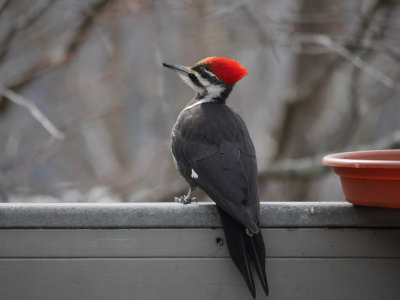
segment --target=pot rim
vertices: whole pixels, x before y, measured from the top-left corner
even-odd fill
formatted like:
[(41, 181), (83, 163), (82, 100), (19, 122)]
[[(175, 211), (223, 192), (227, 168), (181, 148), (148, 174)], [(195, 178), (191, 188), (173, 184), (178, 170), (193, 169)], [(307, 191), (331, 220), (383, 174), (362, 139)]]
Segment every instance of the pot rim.
[[(323, 158), (322, 163), (323, 165), (335, 167), (365, 168), (400, 168), (400, 152), (399, 148), (394, 150), (376, 150), (362, 151), (344, 152), (327, 155)], [(366, 159), (366, 157), (370, 156), (374, 157), (375, 156), (383, 157), (381, 156), (388, 156), (393, 157), (393, 155), (397, 155), (399, 160), (371, 159)], [(364, 157), (361, 159), (358, 157)]]

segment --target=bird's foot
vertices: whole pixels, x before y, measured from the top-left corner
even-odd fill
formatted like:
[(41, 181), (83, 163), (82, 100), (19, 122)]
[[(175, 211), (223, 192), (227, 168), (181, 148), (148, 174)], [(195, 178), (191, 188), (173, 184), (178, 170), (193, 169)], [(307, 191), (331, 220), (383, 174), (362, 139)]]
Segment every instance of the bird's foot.
[(196, 202), (197, 204), (197, 198), (195, 197), (191, 197), (192, 189), (193, 188), (190, 188), (187, 194), (180, 197), (175, 197), (175, 202), (181, 203), (184, 204), (189, 204), (193, 202)]
[(175, 197), (175, 202), (185, 204), (191, 204), (189, 203), (196, 202), (197, 204), (197, 198), (195, 197), (191, 197), (187, 195), (184, 195), (180, 197)]

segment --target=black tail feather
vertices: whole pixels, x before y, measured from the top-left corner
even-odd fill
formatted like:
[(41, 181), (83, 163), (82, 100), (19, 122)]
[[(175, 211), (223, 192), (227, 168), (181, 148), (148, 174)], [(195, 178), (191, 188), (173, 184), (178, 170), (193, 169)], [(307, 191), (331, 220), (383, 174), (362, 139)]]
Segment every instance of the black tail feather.
[(255, 299), (256, 295), (255, 287), (250, 265), (251, 260), (256, 268), (259, 277), (266, 295), (268, 295), (268, 287), (265, 269), (265, 247), (261, 233), (255, 234), (251, 237), (247, 235), (245, 227), (220, 208), (217, 206), (221, 218), (227, 245), (230, 255), (235, 264), (244, 278), (249, 289), (254, 299)]
[(250, 267), (250, 256), (246, 241), (247, 241), (244, 227), (240, 223), (235, 220), (228, 214), (217, 206), (221, 218), (227, 245), (230, 255), (235, 264), (244, 278), (249, 289), (254, 299), (256, 295), (254, 282)]
[(265, 246), (261, 232), (261, 231), (257, 234), (253, 234), (253, 236), (246, 236), (249, 240), (249, 249), (250, 257), (252, 261), (256, 268), (257, 273), (264, 291), (268, 297), (269, 291), (267, 279), (265, 268), (265, 257), (266, 255)]

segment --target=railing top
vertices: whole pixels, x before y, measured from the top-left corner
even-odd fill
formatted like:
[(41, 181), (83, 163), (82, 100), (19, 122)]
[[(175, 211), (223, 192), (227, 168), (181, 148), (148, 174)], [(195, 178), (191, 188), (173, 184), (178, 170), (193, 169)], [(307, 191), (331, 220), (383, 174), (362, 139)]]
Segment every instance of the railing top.
[[(185, 205), (173, 203), (43, 203), (0, 203), (0, 229), (21, 228), (69, 228), (73, 229), (80, 228), (207, 228), (222, 227), (215, 205), (211, 203), (202, 203)], [(318, 227), (327, 228), (333, 227), (338, 228), (361, 228), (365, 227), (380, 228), (385, 227), (394, 228), (400, 228), (400, 209), (390, 209), (366, 207), (356, 207), (346, 202), (262, 202), (260, 208), (260, 221), (262, 227), (293, 228), (303, 227), (308, 228)]]

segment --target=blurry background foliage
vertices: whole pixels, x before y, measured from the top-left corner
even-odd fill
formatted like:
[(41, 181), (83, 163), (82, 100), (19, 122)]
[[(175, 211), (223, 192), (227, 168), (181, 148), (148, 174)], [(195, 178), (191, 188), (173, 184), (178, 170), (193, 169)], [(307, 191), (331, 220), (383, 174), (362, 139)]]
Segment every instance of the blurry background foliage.
[[(194, 93), (175, 74), (161, 66), (162, 61), (190, 65), (207, 56), (223, 56), (239, 60), (249, 71), (249, 75), (237, 84), (228, 101), (247, 123), (257, 151), (262, 201), (343, 201), (339, 180), (330, 169), (320, 166), (320, 158), (327, 153), (361, 149), (395, 148), (400, 146), (400, 68), (400, 1), (352, 0), (255, 0), (251, 1), (211, 0), (92, 0), (0, 0), (0, 202), (27, 201), (173, 201), (173, 196), (186, 192), (186, 186), (175, 170), (169, 147), (170, 132), (176, 117)], [(207, 200), (202, 193), (196, 193), (200, 199)]]

